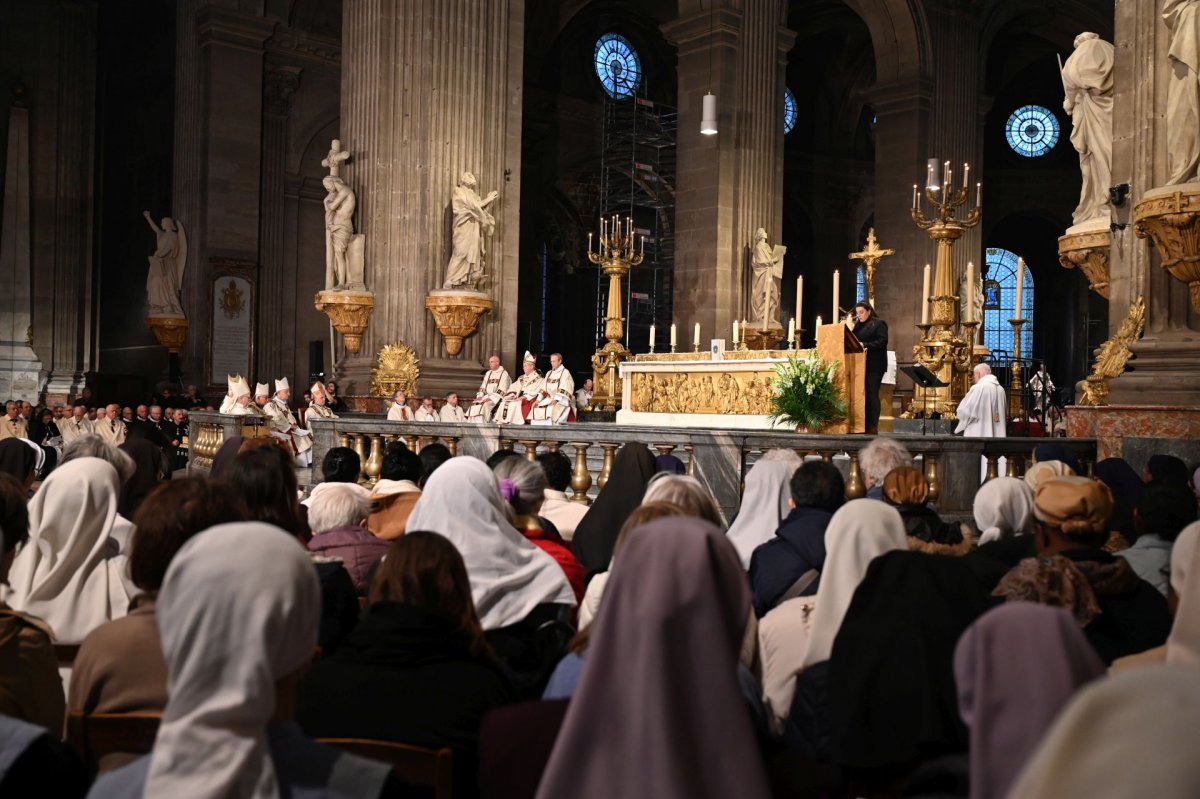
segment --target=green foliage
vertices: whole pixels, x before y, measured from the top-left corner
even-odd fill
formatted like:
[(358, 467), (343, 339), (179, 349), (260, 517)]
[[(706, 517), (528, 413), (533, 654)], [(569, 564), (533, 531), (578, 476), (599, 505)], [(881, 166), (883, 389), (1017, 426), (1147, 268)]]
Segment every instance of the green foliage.
[(772, 381), (771, 416), (772, 422), (783, 422), (789, 425), (806, 427), (813, 432), (831, 424), (844, 420), (847, 414), (847, 406), (840, 389), (833, 381), (838, 367), (837, 363), (824, 364), (815, 352), (802, 359), (791, 358), (787, 363), (776, 365), (776, 377)]

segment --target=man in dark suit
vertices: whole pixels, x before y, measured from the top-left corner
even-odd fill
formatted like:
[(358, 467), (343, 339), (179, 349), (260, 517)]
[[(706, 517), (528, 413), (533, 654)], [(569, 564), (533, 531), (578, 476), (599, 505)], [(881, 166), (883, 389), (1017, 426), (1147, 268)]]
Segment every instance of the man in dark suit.
[(856, 304), (854, 310), (855, 322), (851, 330), (864, 347), (866, 354), (865, 392), (866, 396), (866, 434), (877, 434), (881, 409), (879, 393), (882, 379), (887, 370), (888, 330), (887, 323), (878, 317), (870, 303), (863, 301)]

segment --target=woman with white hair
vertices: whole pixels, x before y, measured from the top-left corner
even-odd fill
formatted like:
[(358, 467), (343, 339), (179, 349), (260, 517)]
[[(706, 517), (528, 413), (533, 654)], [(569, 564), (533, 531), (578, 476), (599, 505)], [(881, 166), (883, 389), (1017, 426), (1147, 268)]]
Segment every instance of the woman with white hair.
[(321, 604), (319, 584), (308, 557), (289, 534), (268, 524), (248, 522), (218, 525), (189, 540), (172, 561), (158, 598), (157, 619), (168, 676), (169, 697), (151, 754), (99, 779), (90, 795), (98, 797), (269, 797), (306, 795), (385, 796), (398, 789), (388, 766), (320, 745), (305, 736), (293, 720), (296, 687), (315, 656)]
[(308, 502), (308, 523), (313, 535), (307, 546), (315, 554), (341, 559), (354, 584), (359, 595), (365, 595), (369, 587), (371, 570), (387, 552), (389, 542), (374, 536), (365, 526), (371, 510), (371, 501), (367, 490), (355, 483), (326, 483), (321, 492), (314, 492)]
[(877, 436), (859, 452), (859, 462), (867, 489), (866, 498), (884, 500), (883, 483), (888, 473), (897, 468), (915, 465), (912, 456), (904, 446), (894, 439), (884, 436)]

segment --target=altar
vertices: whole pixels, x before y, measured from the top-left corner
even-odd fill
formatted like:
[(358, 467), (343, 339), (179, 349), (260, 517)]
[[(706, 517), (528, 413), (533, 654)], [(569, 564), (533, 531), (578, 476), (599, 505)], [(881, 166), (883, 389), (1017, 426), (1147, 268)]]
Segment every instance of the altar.
[(848, 405), (848, 419), (820, 431), (832, 434), (861, 433), (865, 431), (865, 359), (862, 352), (847, 351), (845, 326), (831, 323), (818, 329), (818, 348), (805, 350), (744, 350), (720, 352), (666, 353), (641, 354), (619, 364), (622, 403), (616, 414), (617, 424), (665, 427), (690, 427), (736, 429), (791, 429), (788, 425), (771, 423), (772, 382), (778, 365), (816, 353), (825, 363), (839, 362), (836, 376)]

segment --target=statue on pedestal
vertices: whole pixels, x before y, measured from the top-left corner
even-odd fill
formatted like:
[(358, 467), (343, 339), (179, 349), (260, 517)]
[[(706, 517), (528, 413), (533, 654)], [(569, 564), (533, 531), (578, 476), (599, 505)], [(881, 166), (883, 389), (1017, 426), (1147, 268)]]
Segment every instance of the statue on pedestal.
[(322, 184), (328, 193), (324, 200), (326, 232), (326, 290), (336, 290), (350, 288), (363, 289), (362, 247), (353, 248), (354, 238), (362, 238), (354, 236), (352, 219), (356, 208), (356, 199), (352, 190), (337, 176), (330, 174), (323, 179)]
[(1062, 67), (1062, 80), (1065, 93), (1064, 110), (1071, 114), (1073, 125), (1071, 141), (1079, 153), (1083, 181), (1080, 202), (1073, 214), (1073, 224), (1077, 225), (1096, 218), (1108, 219), (1108, 192), (1111, 185), (1114, 50), (1113, 46), (1094, 33), (1085, 32), (1075, 38), (1073, 53)]
[(161, 219), (161, 228), (155, 225), (149, 211), (144, 211), (143, 216), (156, 235), (156, 251), (148, 258), (149, 268), (147, 282), (149, 316), (163, 316), (184, 317), (180, 299), (182, 280), (186, 264), (187, 248), (186, 234), (181, 225), (169, 217)]
[(495, 218), (485, 209), (499, 197), (497, 191), (491, 191), (482, 200), (476, 191), (477, 183), (473, 173), (463, 172), (452, 197), (453, 227), (453, 248), (443, 288), (477, 290), (484, 277), (483, 264), (485, 252), (484, 236), (490, 236), (494, 232)]
[(767, 242), (767, 234), (764, 228), (759, 228), (755, 235), (751, 263), (753, 274), (751, 294), (751, 316), (761, 330), (783, 328), (779, 321), (780, 303), (780, 290), (783, 273), (783, 260), (787, 247), (780, 245), (771, 246)]
[(1169, 185), (1177, 185), (1196, 181), (1200, 164), (1200, 49), (1200, 0), (1164, 0), (1162, 16), (1170, 32), (1168, 56), (1170, 63), (1166, 120)]

